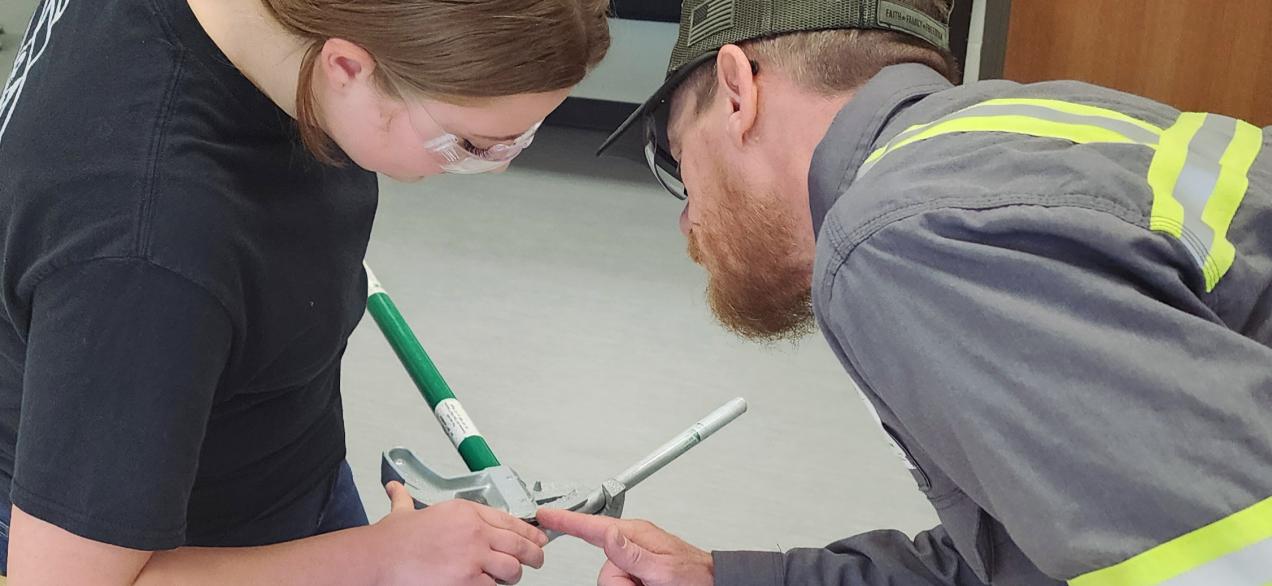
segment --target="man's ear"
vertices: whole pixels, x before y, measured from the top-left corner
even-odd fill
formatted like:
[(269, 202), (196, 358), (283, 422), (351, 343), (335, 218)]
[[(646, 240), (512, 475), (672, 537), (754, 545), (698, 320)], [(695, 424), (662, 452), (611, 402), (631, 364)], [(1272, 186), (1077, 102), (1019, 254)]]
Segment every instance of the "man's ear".
[(728, 127), (729, 137), (741, 146), (755, 125), (758, 114), (758, 88), (751, 60), (738, 46), (730, 44), (721, 48), (716, 60), (718, 91), (727, 102), (730, 108)]
[(341, 39), (333, 38), (326, 41), (317, 62), (317, 66), (321, 68), (328, 83), (332, 90), (340, 91), (347, 88), (355, 82), (368, 79), (375, 71), (376, 63), (373, 57), (363, 48), (351, 42)]

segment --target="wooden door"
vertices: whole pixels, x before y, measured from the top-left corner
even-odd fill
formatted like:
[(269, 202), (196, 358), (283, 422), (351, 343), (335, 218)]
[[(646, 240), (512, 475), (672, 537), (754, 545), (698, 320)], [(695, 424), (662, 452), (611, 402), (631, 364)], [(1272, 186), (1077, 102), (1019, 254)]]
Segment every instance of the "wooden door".
[(1260, 126), (1272, 126), (1272, 0), (1016, 0), (1012, 1), (1004, 78), (1025, 82), (1059, 79), (1076, 79), (1149, 97), (1187, 111), (1216, 112), (1240, 118)]

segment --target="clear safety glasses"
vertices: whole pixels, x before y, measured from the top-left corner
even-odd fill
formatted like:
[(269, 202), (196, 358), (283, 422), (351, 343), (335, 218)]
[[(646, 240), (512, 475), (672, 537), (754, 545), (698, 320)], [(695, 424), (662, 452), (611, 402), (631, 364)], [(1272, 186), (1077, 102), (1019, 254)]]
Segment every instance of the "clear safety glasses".
[(423, 109), (425, 113), (443, 134), (424, 143), (425, 149), (436, 158), (443, 171), (453, 174), (477, 174), (497, 171), (504, 168), (533, 143), (537, 130), (542, 126), (543, 121), (536, 123), (523, 134), (510, 142), (496, 144), (485, 148), (475, 146), (469, 140), (448, 132), (433, 116), (427, 109)]

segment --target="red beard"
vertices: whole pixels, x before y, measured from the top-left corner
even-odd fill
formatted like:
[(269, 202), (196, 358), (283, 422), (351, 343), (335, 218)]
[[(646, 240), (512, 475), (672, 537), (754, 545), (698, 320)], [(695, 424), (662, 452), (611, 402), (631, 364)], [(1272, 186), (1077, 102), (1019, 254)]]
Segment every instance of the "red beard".
[(719, 211), (709, 224), (695, 225), (689, 236), (688, 253), (691, 259), (708, 270), (707, 298), (714, 314), (726, 328), (747, 339), (764, 342), (799, 339), (813, 330), (814, 322), (810, 299), (811, 265), (798, 254), (795, 221), (763, 203), (776, 200), (775, 194), (746, 194), (730, 185), (725, 185), (726, 194)]

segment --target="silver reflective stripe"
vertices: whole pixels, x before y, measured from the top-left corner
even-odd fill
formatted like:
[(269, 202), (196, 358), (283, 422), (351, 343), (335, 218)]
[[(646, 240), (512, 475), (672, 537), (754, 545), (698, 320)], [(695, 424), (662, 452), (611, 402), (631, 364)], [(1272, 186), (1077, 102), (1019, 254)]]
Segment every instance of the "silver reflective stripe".
[(1036, 99), (999, 99), (971, 106), (928, 124), (910, 127), (870, 154), (855, 174), (860, 179), (891, 153), (934, 137), (975, 132), (988, 132), (1048, 138), (1076, 144), (1137, 144), (1155, 151), (1145, 177), (1153, 195), (1148, 228), (1178, 239), (1202, 272), (1206, 291), (1211, 293), (1233, 264), (1237, 252), (1226, 235), (1246, 193), (1249, 170), (1263, 147), (1263, 131), (1249, 124), (1217, 114), (1183, 113), (1167, 131), (1111, 110), (1082, 104)]
[(1217, 115), (1207, 115), (1202, 127), (1189, 143), (1187, 158), (1172, 195), (1184, 207), (1184, 222), (1180, 239), (1199, 266), (1204, 266), (1214, 240), (1214, 231), (1203, 219), (1203, 213), (1217, 184), (1220, 170), (1220, 161), (1235, 135), (1237, 123), (1235, 119)]
[(1161, 586), (1265, 586), (1272, 583), (1272, 537), (1219, 558), (1159, 584)]
[[(1017, 104), (984, 104), (970, 107), (946, 116), (932, 123), (911, 128), (891, 139), (885, 149), (889, 149), (925, 131), (955, 119), (995, 116), (1019, 116), (1065, 124), (1099, 127), (1120, 134), (1135, 143), (1146, 145), (1157, 145), (1159, 136), (1139, 126), (1120, 120), (1098, 116), (1075, 114), (1041, 106)], [(856, 176), (861, 177), (876, 165), (883, 157), (862, 164)]]
[[(1068, 580), (1070, 586), (1265, 586), (1272, 584), (1272, 496), (1243, 509), (1135, 555), (1114, 565), (1096, 570)], [(1189, 122), (1188, 128), (1194, 129), (1200, 127)]]

